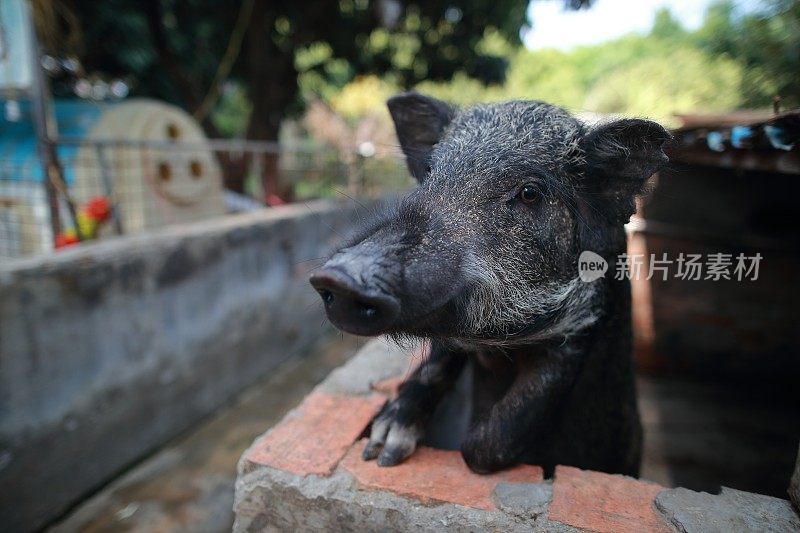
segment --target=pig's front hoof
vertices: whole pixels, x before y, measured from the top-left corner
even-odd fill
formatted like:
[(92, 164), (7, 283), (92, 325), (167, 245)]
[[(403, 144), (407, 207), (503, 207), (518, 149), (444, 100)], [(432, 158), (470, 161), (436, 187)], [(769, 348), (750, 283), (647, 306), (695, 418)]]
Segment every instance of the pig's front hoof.
[(476, 474), (483, 475), (487, 475), (493, 473), (498, 469), (493, 469), (490, 467), (470, 457), (470, 458), (462, 453), (462, 457), (464, 458), (465, 462), (471, 471)]
[(374, 443), (370, 441), (363, 450), (362, 455), (362, 459), (366, 461), (376, 459), (379, 455), (382, 449), (382, 444), (378, 443)]
[(381, 467), (389, 467), (398, 465), (413, 453), (413, 449), (410, 453), (403, 449), (395, 450), (386, 449), (381, 453), (377, 460), (377, 465)]
[(472, 472), (483, 475), (493, 473), (513, 465), (516, 462), (498, 451), (493, 451), (493, 446), (478, 439), (468, 437), (466, 441), (462, 444), (461, 451), (464, 461)]
[(387, 405), (381, 413), (377, 416), (372, 425), (369, 441), (362, 454), (364, 460), (377, 459), (378, 466), (385, 467), (400, 464), (414, 452), (417, 444), (423, 433), (420, 425), (408, 419), (408, 413), (404, 406), (404, 401), (401, 397)]

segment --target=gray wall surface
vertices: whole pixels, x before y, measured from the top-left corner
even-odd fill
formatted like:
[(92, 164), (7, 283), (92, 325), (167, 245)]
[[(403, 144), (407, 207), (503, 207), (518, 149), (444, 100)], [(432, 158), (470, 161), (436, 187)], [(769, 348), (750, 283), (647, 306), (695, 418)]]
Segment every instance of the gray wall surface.
[(164, 229), (157, 234), (141, 234), (0, 265), (0, 522), (4, 531), (24, 531), (40, 527), (122, 469), (212, 411), (288, 357), (298, 355), (325, 331), (322, 306), (307, 281), (308, 273), (341, 235), (346, 235), (366, 212), (354, 203), (315, 202)]

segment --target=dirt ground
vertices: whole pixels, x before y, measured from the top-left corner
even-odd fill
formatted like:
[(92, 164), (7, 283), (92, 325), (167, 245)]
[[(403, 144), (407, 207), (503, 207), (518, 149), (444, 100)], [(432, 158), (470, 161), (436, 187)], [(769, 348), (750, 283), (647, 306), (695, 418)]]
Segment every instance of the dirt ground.
[[(97, 532), (116, 531), (159, 532), (176, 531), (215, 532), (229, 531), (233, 520), (232, 508), (236, 464), (243, 451), (262, 433), (302, 400), (311, 388), (362, 346), (366, 340), (348, 336), (330, 335), (307, 356), (290, 360), (238, 397), (236, 401), (134, 467), (69, 513), (51, 532)], [(722, 485), (784, 497), (800, 436), (800, 410), (795, 399), (778, 388), (767, 386), (758, 388), (643, 377), (639, 379), (640, 404), (645, 433), (645, 457), (640, 476), (668, 486), (681, 486), (714, 492)]]

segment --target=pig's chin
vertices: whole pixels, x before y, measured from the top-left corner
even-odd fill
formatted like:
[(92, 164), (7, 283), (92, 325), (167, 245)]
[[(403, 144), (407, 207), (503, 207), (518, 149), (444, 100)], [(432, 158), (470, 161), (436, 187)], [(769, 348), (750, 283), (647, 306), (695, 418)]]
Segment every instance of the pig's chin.
[(443, 308), (431, 313), (412, 322), (393, 328), (385, 333), (398, 339), (432, 339), (452, 345), (456, 348), (468, 350), (481, 347), (496, 347), (522, 345), (537, 340), (542, 340), (549, 337), (549, 333), (557, 323), (557, 318), (550, 314), (532, 317), (530, 321), (524, 324), (501, 324), (478, 331), (471, 331), (463, 329), (463, 320), (452, 314), (452, 306), (448, 308)]
[(450, 336), (457, 334), (458, 317), (456, 315), (456, 307), (452, 301), (448, 301), (443, 304), (434, 308), (403, 316), (387, 333), (391, 335), (424, 338), (430, 338)]
[(465, 332), (460, 340), (477, 344), (498, 345), (509, 345), (522, 344), (532, 340), (541, 338), (556, 325), (558, 318), (558, 313), (554, 312), (534, 316), (522, 324), (502, 324), (472, 332)]
[(458, 291), (440, 303), (428, 301), (426, 306), (421, 306), (419, 300), (410, 305), (403, 302), (403, 311), (395, 322), (380, 333), (401, 338), (418, 338), (450, 341), (459, 346), (495, 346), (523, 344), (528, 341), (545, 338), (557, 326), (562, 310), (541, 313), (530, 316), (519, 322), (497, 321), (485, 322), (481, 328), (469, 327), (473, 323), (467, 311), (470, 300), (468, 291)]

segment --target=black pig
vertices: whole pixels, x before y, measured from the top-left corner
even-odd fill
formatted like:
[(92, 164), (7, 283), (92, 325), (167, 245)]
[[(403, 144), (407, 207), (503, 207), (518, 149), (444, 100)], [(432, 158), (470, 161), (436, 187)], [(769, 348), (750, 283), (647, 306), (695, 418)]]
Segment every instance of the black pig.
[[(434, 409), (470, 360), (474, 367), (473, 422), (461, 448), (464, 460), (474, 472), (487, 473), (521, 462), (542, 465), (548, 473), (558, 464), (637, 476), (642, 440), (636, 398), (631, 350), (630, 282), (614, 278), (614, 264), (627, 245), (623, 226), (634, 212), (634, 199), (650, 176), (668, 160), (662, 149), (670, 134), (653, 121), (628, 119), (589, 128), (558, 107), (539, 102), (513, 102), (459, 109), (420, 94), (408, 93), (390, 99), (388, 104), (407, 163), (420, 186), (342, 247), (310, 279), (323, 298), (328, 317), (336, 327), (355, 334), (421, 338), (430, 340), (431, 354), (374, 421), (363, 457), (384, 466), (396, 465), (412, 454)], [(608, 261), (610, 273), (591, 283), (578, 278), (578, 256), (589, 249)]]

